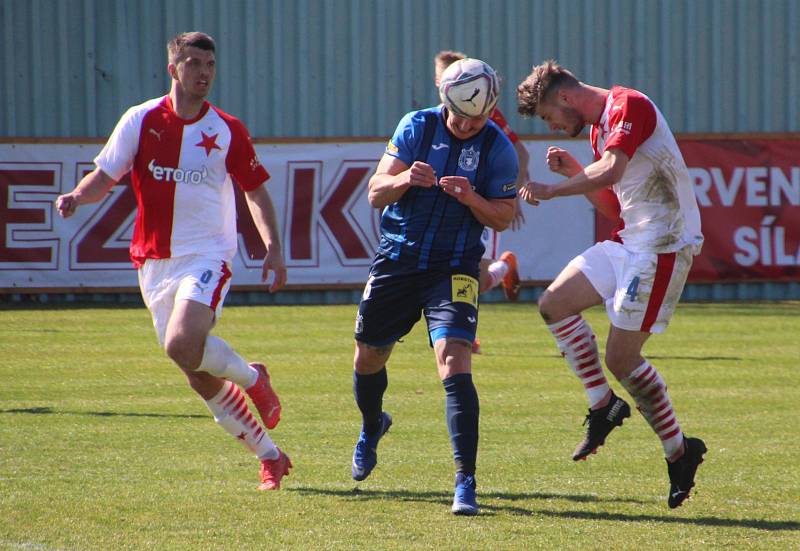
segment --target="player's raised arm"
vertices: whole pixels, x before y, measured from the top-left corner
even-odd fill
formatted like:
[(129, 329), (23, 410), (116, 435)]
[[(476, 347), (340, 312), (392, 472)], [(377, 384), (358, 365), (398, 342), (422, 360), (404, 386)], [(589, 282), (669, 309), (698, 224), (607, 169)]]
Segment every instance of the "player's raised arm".
[(84, 177), (72, 192), (59, 196), (56, 200), (56, 207), (62, 217), (67, 218), (74, 214), (78, 206), (97, 202), (101, 200), (116, 183), (114, 179), (98, 168), (96, 168)]

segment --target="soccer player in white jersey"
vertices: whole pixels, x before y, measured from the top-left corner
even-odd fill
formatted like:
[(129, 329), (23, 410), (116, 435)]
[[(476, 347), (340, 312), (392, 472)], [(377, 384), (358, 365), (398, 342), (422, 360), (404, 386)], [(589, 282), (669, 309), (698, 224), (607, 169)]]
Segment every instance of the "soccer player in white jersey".
[[(509, 249), (500, 254), (500, 233), (488, 226), (484, 228), (481, 240), (485, 250), (480, 262), (479, 292), (484, 293), (501, 284), (507, 300), (514, 303), (518, 300), (520, 289), (520, 280), (516, 255)], [(495, 107), (489, 118), (496, 123), (511, 142), (518, 157), (519, 171), (516, 183), (518, 187), (527, 182), (528, 174), (529, 155), (524, 145), (510, 126), (499, 108)], [(442, 74), (451, 64), (467, 57), (463, 52), (444, 50), (437, 53), (434, 59), (434, 82), (438, 89)], [(515, 203), (515, 214), (511, 224), (512, 231), (518, 231), (526, 221), (517, 199)], [(472, 353), (481, 354), (481, 344), (477, 335), (472, 344)]]
[(642, 356), (642, 349), (650, 334), (664, 332), (677, 305), (694, 257), (703, 245), (699, 212), (685, 163), (664, 117), (648, 97), (633, 89), (615, 86), (609, 90), (585, 84), (552, 60), (533, 68), (532, 72), (518, 87), (519, 112), (525, 116), (540, 116), (552, 129), (576, 137), (586, 125), (591, 125), (591, 143), (596, 161), (584, 167), (562, 148), (550, 147), (546, 156), (549, 169), (567, 178), (553, 186), (531, 181), (522, 187), (519, 195), (530, 204), (560, 196), (585, 194), (601, 213), (623, 223), (613, 239), (592, 246), (570, 262), (539, 299), (540, 312), (556, 340), (560, 351), (584, 386), (590, 404), (586, 436), (573, 453), (573, 460), (580, 460), (597, 451), (613, 428), (630, 415), (630, 406), (612, 392), (605, 377), (592, 329), (580, 315), (583, 310), (604, 303), (611, 323), (605, 357), (606, 365), (632, 397), (637, 407), (662, 442), (670, 480), (668, 507), (677, 508), (688, 496), (707, 447), (701, 439), (684, 437), (662, 377), (652, 364)]
[(74, 191), (57, 198), (56, 205), (62, 216), (70, 217), (79, 205), (97, 202), (129, 171), (138, 206), (130, 253), (138, 272), (141, 292), (165, 352), (185, 374), (191, 387), (203, 398), (218, 424), (257, 455), (260, 461), (261, 490), (277, 489), (293, 465), (251, 413), (241, 389), (251, 398), (266, 428), (273, 429), (279, 421), (281, 408), (264, 364), (245, 362), (225, 341), (209, 333), (220, 315), (232, 274), (230, 265), (237, 248), (234, 184), (240, 186), (267, 251), (263, 262), (262, 280), (266, 282), (271, 270), (275, 275), (269, 290), (275, 292), (285, 284), (286, 272), (273, 204), (264, 182), (270, 177), (256, 155), (244, 124), (206, 101), (216, 74), (214, 39), (205, 33), (193, 32), (177, 35), (167, 44), (168, 70), (173, 82), (169, 94), (130, 108), (121, 118), (105, 146), (95, 160), (96, 168), (82, 179)]

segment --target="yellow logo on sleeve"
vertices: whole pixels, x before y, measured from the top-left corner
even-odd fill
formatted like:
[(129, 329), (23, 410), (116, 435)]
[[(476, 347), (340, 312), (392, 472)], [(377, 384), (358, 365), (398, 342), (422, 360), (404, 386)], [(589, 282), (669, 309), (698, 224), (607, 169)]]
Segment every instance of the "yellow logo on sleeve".
[(387, 144), (386, 149), (386, 153), (392, 154), (396, 154), (399, 152), (399, 148), (393, 143), (392, 144), (391, 139)]
[(455, 274), (451, 276), (452, 294), (452, 301), (468, 303), (477, 309), (478, 305), (478, 290), (479, 286), (478, 282), (475, 278), (462, 274)]

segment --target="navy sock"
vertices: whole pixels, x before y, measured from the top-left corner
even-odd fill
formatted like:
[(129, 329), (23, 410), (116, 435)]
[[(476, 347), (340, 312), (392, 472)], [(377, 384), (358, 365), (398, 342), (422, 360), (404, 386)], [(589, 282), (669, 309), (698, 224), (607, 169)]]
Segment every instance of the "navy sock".
[(354, 380), (353, 389), (356, 402), (358, 407), (362, 414), (363, 430), (369, 434), (374, 434), (380, 430), (381, 417), (382, 411), (382, 401), (383, 395), (388, 385), (388, 381), (386, 368), (384, 367), (378, 373), (367, 375), (361, 375), (354, 371)]
[(471, 374), (458, 374), (449, 377), (443, 381), (446, 394), (446, 409), (447, 423), (453, 449), (456, 471), (470, 475), (474, 474), (476, 464), (479, 430), (479, 401), (477, 392), (473, 383)]

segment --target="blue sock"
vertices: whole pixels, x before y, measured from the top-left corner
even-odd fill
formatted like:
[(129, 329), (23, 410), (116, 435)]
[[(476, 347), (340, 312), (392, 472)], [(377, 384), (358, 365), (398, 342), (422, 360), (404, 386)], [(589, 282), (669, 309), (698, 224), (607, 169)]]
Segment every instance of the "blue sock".
[(367, 375), (361, 375), (354, 371), (354, 380), (353, 389), (356, 402), (358, 407), (362, 414), (363, 430), (369, 434), (374, 434), (380, 430), (382, 407), (382, 397), (388, 385), (388, 381), (386, 368), (384, 367), (378, 373)]
[(443, 381), (446, 394), (446, 411), (447, 423), (453, 449), (456, 471), (469, 475), (474, 474), (476, 462), (479, 432), (479, 401), (477, 392), (473, 383), (471, 374), (458, 374), (449, 377)]

